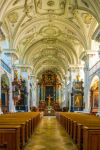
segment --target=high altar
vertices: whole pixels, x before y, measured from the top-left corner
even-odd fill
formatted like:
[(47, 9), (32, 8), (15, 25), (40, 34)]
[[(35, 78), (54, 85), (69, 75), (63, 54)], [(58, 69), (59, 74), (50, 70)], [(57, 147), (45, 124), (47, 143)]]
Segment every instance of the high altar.
[(50, 106), (53, 107), (55, 107), (53, 106), (57, 103), (59, 103), (59, 90), (61, 86), (61, 85), (58, 78), (56, 74), (51, 71), (47, 70), (49, 71), (44, 72), (41, 77), (39, 84), (39, 90), (40, 88), (39, 96), (40, 106), (38, 107), (42, 107), (44, 109)]

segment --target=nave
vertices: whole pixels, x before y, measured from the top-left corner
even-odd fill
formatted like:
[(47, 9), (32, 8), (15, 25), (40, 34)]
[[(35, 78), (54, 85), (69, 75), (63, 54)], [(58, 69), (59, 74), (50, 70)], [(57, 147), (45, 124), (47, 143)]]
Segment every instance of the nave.
[(77, 150), (76, 146), (73, 142), (72, 140), (64, 129), (59, 123), (56, 118), (56, 117), (49, 116), (45, 116), (41, 121), (36, 130), (29, 141), (27, 145), (26, 145), (24, 150), (56, 150), (54, 149), (61, 150)]

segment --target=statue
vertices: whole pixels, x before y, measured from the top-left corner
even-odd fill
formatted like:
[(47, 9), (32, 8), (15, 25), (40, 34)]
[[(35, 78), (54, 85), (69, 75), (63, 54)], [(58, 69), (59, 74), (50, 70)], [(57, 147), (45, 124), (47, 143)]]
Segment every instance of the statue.
[(78, 96), (77, 95), (75, 102), (75, 106), (80, 106), (80, 100)]
[(48, 97), (47, 96), (48, 100), (48, 106), (50, 106), (52, 96), (51, 98), (50, 93)]
[(76, 77), (76, 80), (79, 81), (80, 81), (80, 75), (79, 73)]

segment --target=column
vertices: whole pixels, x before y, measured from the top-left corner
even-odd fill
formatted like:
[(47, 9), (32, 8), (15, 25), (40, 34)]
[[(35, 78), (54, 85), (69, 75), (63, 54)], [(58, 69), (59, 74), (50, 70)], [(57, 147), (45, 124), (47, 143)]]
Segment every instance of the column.
[(89, 88), (90, 84), (89, 71), (89, 70), (93, 65), (95, 63), (94, 59), (93, 61), (95, 55), (95, 51), (91, 50), (87, 50), (85, 55), (83, 57), (84, 63), (85, 61), (84, 70), (84, 101), (85, 107), (84, 111), (86, 112), (90, 112), (90, 108), (91, 110), (90, 105), (90, 86)]
[(61, 102), (61, 85), (59, 88), (59, 105)]
[(95, 115), (100, 116), (100, 72), (98, 73), (99, 79), (99, 89), (97, 90), (99, 90), (98, 103), (98, 113)]
[(66, 108), (70, 107), (68, 105), (68, 89), (67, 84), (68, 76), (66, 74), (65, 79), (65, 102)]
[(71, 111), (72, 101), (71, 97), (72, 89), (72, 67), (69, 67), (69, 77), (68, 75), (69, 79), (69, 83), (67, 87), (68, 87), (68, 95), (69, 107), (69, 111)]
[(28, 107), (28, 111), (30, 111), (30, 77), (28, 77), (28, 84), (27, 82), (28, 86), (27, 88), (28, 94), (28, 104), (27, 102)]
[(69, 113), (71, 110), (71, 91), (68, 92), (69, 105)]
[(58, 101), (59, 97), (59, 92), (58, 94), (59, 89), (59, 85), (56, 85), (56, 101)]
[(45, 85), (43, 85), (43, 100), (45, 100)]
[(43, 84), (41, 84), (41, 100), (43, 100)]
[(37, 106), (36, 103), (36, 98), (37, 100), (36, 95), (36, 84), (34, 80), (33, 91), (33, 95), (32, 93), (33, 97), (33, 106)]
[[(4, 113), (2, 112), (2, 108), (1, 107), (2, 107), (1, 96), (1, 71), (0, 73), (0, 114)], [(1, 62), (1, 58), (0, 60)], [(1, 63), (0, 62), (0, 64), (1, 64)]]
[(39, 103), (39, 86), (37, 82), (36, 89), (36, 94), (37, 92), (36, 100), (36, 104), (38, 107)]
[(33, 92), (33, 82), (32, 81), (33, 77), (34, 76), (30, 75), (30, 85), (31, 83), (30, 90), (31, 90), (30, 97), (30, 107), (33, 107), (33, 95), (34, 97)]
[(53, 88), (54, 92), (54, 96), (53, 94), (54, 98), (55, 103), (56, 101), (56, 91), (55, 84)]
[[(4, 113), (2, 111), (1, 105), (2, 107), (1, 96), (1, 70), (0, 73), (0, 114)], [(1, 47), (0, 50), (0, 68), (1, 66), (1, 56), (2, 52), (1, 51)]]
[(85, 56), (84, 61), (85, 61), (84, 72), (84, 102), (83, 103), (85, 104), (85, 108), (84, 111), (86, 112), (90, 112), (90, 98), (89, 85), (90, 85), (89, 80), (89, 55), (87, 56)]
[(31, 107), (35, 106), (34, 105), (34, 88), (32, 83), (32, 89), (31, 87), (32, 91), (32, 93), (31, 96), (32, 94), (31, 101)]
[(41, 91), (40, 84), (38, 82), (38, 101), (40, 101), (40, 97)]
[(9, 112), (16, 112), (16, 111), (13, 98), (12, 89), (12, 78), (11, 77), (9, 83), (10, 81), (9, 91)]
[(41, 92), (42, 96), (42, 100), (45, 100), (45, 85), (42, 84)]

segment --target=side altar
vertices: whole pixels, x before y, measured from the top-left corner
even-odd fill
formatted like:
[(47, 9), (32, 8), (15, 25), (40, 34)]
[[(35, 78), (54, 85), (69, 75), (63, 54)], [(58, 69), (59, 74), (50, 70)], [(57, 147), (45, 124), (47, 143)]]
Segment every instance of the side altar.
[(83, 102), (84, 90), (83, 86), (83, 82), (80, 78), (80, 75), (77, 75), (75, 81), (74, 79), (72, 88), (71, 99), (71, 106), (70, 110), (73, 111), (82, 111), (84, 106)]

